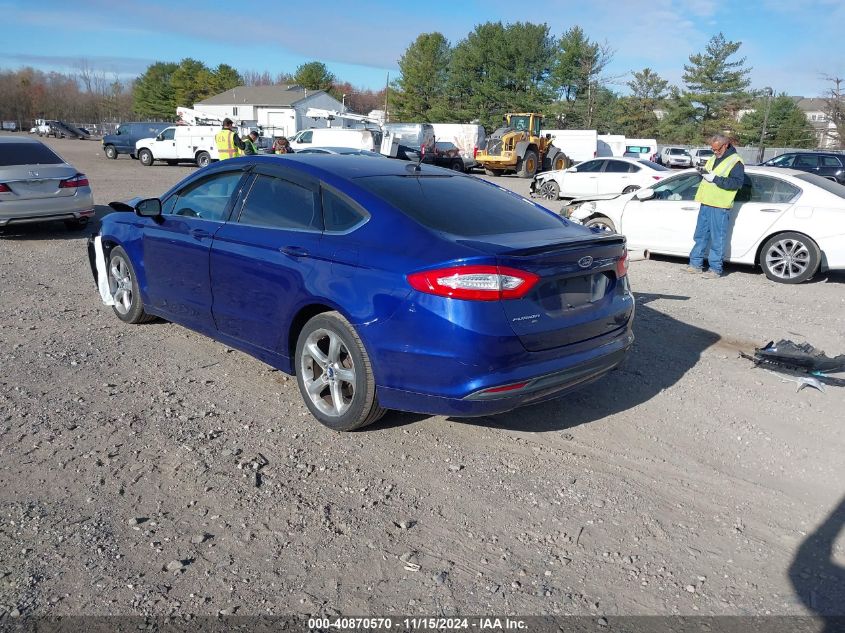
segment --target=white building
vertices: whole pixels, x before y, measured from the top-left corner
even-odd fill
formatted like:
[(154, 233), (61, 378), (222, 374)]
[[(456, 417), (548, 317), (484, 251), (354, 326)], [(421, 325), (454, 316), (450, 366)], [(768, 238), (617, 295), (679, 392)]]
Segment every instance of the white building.
[(818, 148), (824, 149), (835, 148), (839, 146), (839, 142), (836, 125), (830, 118), (828, 111), (829, 107), (827, 101), (822, 98), (814, 98), (792, 97), (798, 108), (803, 111), (808, 121), (812, 126), (816, 134)]
[[(298, 86), (272, 85), (270, 86), (240, 86), (208, 98), (193, 105), (194, 109), (219, 118), (229, 117), (237, 124), (262, 126), (267, 136), (292, 136), (301, 129), (328, 127), (327, 119), (317, 119), (306, 117), (305, 113), (310, 107), (338, 111), (343, 111), (343, 104), (324, 91), (310, 91)], [(343, 120), (332, 121), (332, 127), (343, 127)]]

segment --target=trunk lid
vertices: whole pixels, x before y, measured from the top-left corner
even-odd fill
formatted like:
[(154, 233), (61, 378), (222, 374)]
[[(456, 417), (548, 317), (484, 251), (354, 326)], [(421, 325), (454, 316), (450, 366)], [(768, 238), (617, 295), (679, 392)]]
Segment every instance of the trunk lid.
[(495, 255), (498, 265), (534, 273), (541, 278), (535, 286), (524, 298), (500, 301), (508, 322), (527, 350), (540, 351), (584, 341), (610, 333), (626, 325), (633, 312), (634, 304), (625, 280), (617, 277), (617, 263), (625, 254), (625, 239), (619, 235), (589, 233), (573, 235), (571, 230), (543, 231), (493, 236), (473, 243), (476, 248)]
[(33, 165), (13, 166), (0, 168), (0, 182), (6, 183), (11, 190), (11, 194), (6, 194), (18, 199), (33, 199), (72, 196), (76, 193), (76, 188), (59, 188), (60, 181), (76, 176), (77, 171), (72, 166), (61, 165)]

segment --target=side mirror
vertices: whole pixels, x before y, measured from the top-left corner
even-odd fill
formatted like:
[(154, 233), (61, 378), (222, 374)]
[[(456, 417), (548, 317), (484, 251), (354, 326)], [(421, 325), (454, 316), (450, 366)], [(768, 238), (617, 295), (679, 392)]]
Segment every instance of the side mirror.
[(163, 139), (163, 134), (159, 134), (155, 137), (156, 141), (162, 141)]
[(160, 217), (162, 213), (162, 208), (161, 201), (157, 198), (151, 198), (142, 200), (136, 204), (134, 210), (137, 215), (141, 217)]
[(645, 188), (643, 189), (638, 189), (634, 195), (637, 200), (644, 201), (653, 198), (655, 195), (655, 191), (650, 188)]

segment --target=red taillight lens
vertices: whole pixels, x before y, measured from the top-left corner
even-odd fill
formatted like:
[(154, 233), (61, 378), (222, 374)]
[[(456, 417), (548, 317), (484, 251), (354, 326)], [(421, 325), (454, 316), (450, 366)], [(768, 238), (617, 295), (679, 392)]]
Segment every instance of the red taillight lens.
[(420, 292), (458, 299), (489, 301), (520, 298), (526, 295), (536, 284), (539, 278), (536, 274), (511, 268), (485, 265), (444, 268), (410, 274), (407, 278), (410, 285)]
[(474, 146), (473, 157), (474, 158), (478, 157), (477, 156), (478, 150), (479, 152), (477, 145), (475, 148)]
[(652, 178), (657, 181), (661, 180), (663, 177), (664, 176), (654, 175), (653, 174)]
[(0, 183), (0, 193), (6, 193), (11, 192), (11, 190), (8, 185), (4, 183)]
[(627, 275), (629, 264), (629, 258), (627, 249), (625, 249), (622, 257), (617, 261), (616, 266), (616, 274), (617, 278), (621, 278)]
[(78, 173), (72, 178), (61, 181), (59, 187), (62, 188), (75, 188), (85, 186), (89, 186), (89, 182), (86, 176)]

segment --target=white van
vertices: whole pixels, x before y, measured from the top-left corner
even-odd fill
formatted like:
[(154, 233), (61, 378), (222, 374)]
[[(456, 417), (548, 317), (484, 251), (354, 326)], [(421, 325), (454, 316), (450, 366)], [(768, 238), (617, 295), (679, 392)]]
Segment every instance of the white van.
[(199, 167), (204, 167), (219, 157), (215, 142), (215, 135), (222, 129), (218, 126), (172, 126), (165, 129), (155, 137), (139, 139), (136, 143), (136, 155), (143, 166), (149, 166), (158, 160), (174, 165), (183, 162), (194, 162)]
[(631, 138), (626, 138), (626, 144), (624, 157), (640, 159), (651, 160), (652, 156), (657, 157), (657, 143), (655, 139)]
[(575, 130), (541, 129), (540, 133), (543, 136), (550, 135), (554, 145), (573, 161), (578, 163), (595, 158), (597, 154), (598, 145), (597, 130)]
[(475, 157), (478, 150), (483, 148), (486, 136), (484, 126), (473, 124), (432, 123), (436, 141), (453, 143), (458, 148), (466, 170), (476, 164)]
[(381, 130), (365, 129), (332, 128), (317, 128), (299, 131), (289, 142), (294, 151), (314, 147), (342, 147), (368, 150), (378, 152), (381, 144), (382, 135)]

